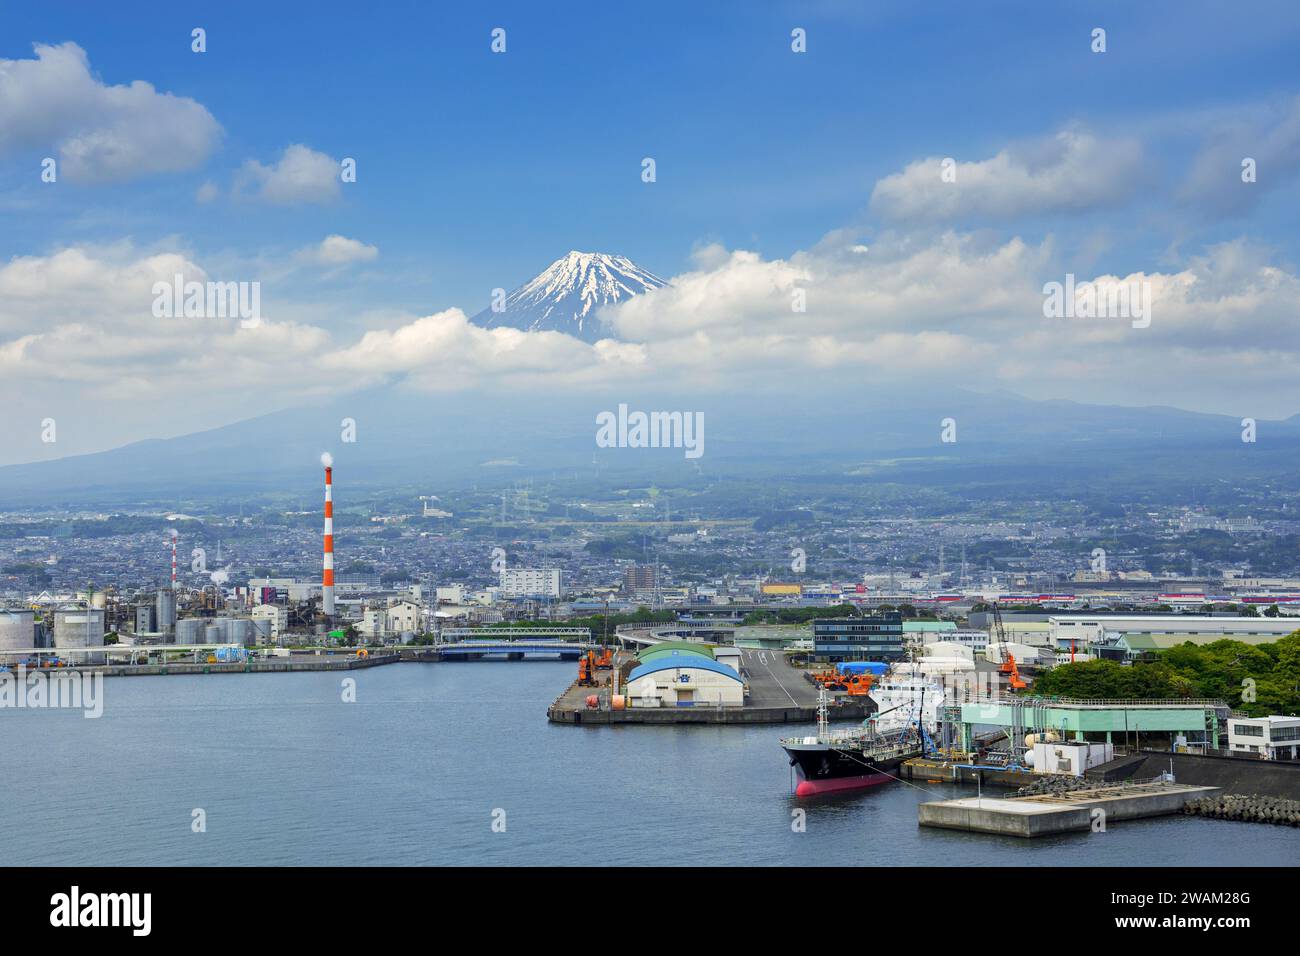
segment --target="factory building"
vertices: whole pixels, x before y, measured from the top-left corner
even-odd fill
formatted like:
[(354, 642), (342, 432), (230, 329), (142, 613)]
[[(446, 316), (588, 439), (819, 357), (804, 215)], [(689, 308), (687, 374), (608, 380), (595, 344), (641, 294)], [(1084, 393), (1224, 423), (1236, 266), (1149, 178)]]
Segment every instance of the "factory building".
[(250, 613), (259, 634), (268, 638), (272, 641), (278, 641), (282, 634), (288, 629), (288, 613), (285, 607), (273, 604), (262, 604), (255, 607)]
[(392, 635), (414, 635), (422, 632), (422, 607), (418, 602), (406, 600), (393, 600), (385, 607), (368, 607), (363, 613), (360, 631), (368, 639), (380, 639)]
[(1199, 646), (1210, 644), (1220, 640), (1229, 639), (1250, 645), (1257, 645), (1273, 643), (1286, 634), (1234, 634), (1175, 632), (1156, 634), (1127, 632), (1101, 645), (1096, 645), (1093, 649), (1100, 657), (1117, 660), (1141, 660), (1155, 653), (1188, 643)]
[(744, 687), (742, 679), (736, 669), (715, 659), (715, 648), (676, 641), (670, 645), (652, 645), (626, 677), (629, 706), (635, 707), (742, 706), (744, 701)]
[(1080, 650), (1094, 643), (1111, 643), (1119, 634), (1154, 635), (1170, 634), (1209, 635), (1213, 639), (1243, 639), (1247, 637), (1260, 637), (1276, 639), (1296, 630), (1295, 622), (1287, 619), (1258, 617), (1232, 617), (1201, 615), (1099, 615), (1051, 615), (1047, 622), (1050, 629), (1050, 645), (1059, 651), (1069, 651), (1072, 645)]

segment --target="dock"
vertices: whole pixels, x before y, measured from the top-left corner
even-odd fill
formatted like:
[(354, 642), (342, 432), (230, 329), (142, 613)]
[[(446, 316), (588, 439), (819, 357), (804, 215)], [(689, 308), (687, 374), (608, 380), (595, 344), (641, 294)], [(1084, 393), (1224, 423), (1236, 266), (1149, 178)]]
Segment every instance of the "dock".
[[(599, 671), (597, 687), (579, 686), (575, 681), (547, 709), (547, 718), (554, 723), (577, 725), (644, 724), (815, 724), (818, 688), (804, 676), (804, 671), (791, 665), (785, 655), (777, 651), (758, 649), (742, 649), (742, 675), (750, 689), (744, 705), (720, 707), (702, 704), (686, 707), (629, 708), (618, 710), (609, 707), (611, 671)], [(830, 707), (830, 720), (863, 720), (876, 710), (874, 703), (867, 698), (839, 698)], [(594, 694), (600, 703), (596, 708), (588, 708), (587, 699)], [(621, 651), (615, 661), (616, 668), (629, 658)]]
[(904, 762), (899, 769), (899, 776), (905, 779), (928, 783), (950, 783), (989, 786), (1016, 789), (1026, 786), (1040, 779), (1041, 775), (1024, 768), (983, 766), (933, 757), (918, 757)]
[(289, 657), (273, 657), (239, 661), (210, 663), (206, 662), (176, 661), (166, 663), (90, 665), (53, 669), (42, 669), (40, 673), (55, 675), (62, 673), (100, 674), (106, 677), (151, 676), (238, 673), (272, 673), (326, 671), (344, 671), (375, 667), (398, 662), (399, 658), (396, 654), (374, 655), (363, 658), (341, 654), (302, 654)]
[(1111, 822), (1182, 813), (1188, 801), (1216, 795), (1220, 788), (1179, 784), (1162, 779), (1140, 783), (1128, 783), (1110, 786), (1089, 786), (1081, 782), (1079, 789), (1025, 797), (972, 797), (924, 803), (918, 806), (918, 825), (923, 826), (1028, 838), (1105, 829)]

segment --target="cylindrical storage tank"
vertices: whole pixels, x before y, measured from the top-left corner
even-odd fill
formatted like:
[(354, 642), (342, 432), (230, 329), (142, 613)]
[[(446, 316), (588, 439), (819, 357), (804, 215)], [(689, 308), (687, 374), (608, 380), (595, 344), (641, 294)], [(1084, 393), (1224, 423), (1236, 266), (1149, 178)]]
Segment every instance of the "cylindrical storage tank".
[(190, 645), (203, 643), (204, 632), (207, 624), (206, 620), (201, 618), (184, 618), (175, 622), (175, 644)]
[(4, 660), (7, 652), (30, 649), (38, 646), (36, 640), (35, 611), (27, 610), (14, 610), (0, 609), (0, 660)]
[[(55, 612), (53, 636), (55, 649), (65, 648), (72, 649), (103, 646), (105, 632), (104, 628), (105, 620), (104, 611), (99, 609), (68, 609)], [(69, 661), (76, 664), (87, 663), (102, 663), (103, 655), (69, 655)]]
[(204, 636), (201, 643), (210, 644), (216, 644), (223, 643), (222, 628), (220, 624), (209, 624), (204, 629)]
[(155, 621), (157, 629), (164, 632), (176, 626), (176, 596), (173, 590), (166, 588), (158, 591), (155, 603), (156, 614)]
[(92, 609), (104, 609), (106, 605), (106, 594), (102, 591), (95, 592), (81, 591), (76, 593), (75, 598), (79, 601), (84, 601), (88, 603)]
[(270, 619), (264, 618), (256, 618), (249, 621), (254, 640), (259, 643), (270, 643), (272, 639), (272, 623)]
[(251, 619), (233, 618), (225, 621), (223, 630), (226, 642), (246, 646), (252, 646), (255, 642), (255, 637)]

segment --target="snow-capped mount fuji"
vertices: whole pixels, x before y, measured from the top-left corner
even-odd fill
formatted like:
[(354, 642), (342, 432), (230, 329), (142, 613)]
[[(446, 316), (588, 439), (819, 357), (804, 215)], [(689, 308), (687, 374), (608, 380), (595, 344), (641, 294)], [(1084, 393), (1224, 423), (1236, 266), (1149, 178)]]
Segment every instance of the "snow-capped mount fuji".
[(595, 314), (600, 308), (667, 285), (666, 281), (638, 266), (626, 257), (605, 254), (570, 251), (530, 281), (512, 291), (505, 297), (503, 311), (495, 311), (489, 306), (470, 320), (483, 328), (509, 327), (526, 331), (559, 331), (590, 342), (615, 336), (614, 330), (600, 321)]

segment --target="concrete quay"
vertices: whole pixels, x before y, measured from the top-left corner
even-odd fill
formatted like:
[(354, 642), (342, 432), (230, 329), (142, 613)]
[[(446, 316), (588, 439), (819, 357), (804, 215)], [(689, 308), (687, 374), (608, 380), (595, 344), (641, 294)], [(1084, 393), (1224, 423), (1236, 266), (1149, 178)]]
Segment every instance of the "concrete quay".
[[(593, 725), (628, 724), (778, 724), (813, 723), (816, 719), (816, 708), (796, 707), (761, 707), (749, 706), (717, 707), (699, 706), (676, 708), (633, 708), (621, 710), (567, 706), (560, 700), (547, 709), (548, 719), (554, 723)], [(830, 716), (832, 720), (863, 719), (871, 713), (868, 708), (856, 704), (832, 708)], [(579, 688), (585, 692), (594, 690), (590, 688)]]
[(1181, 813), (1187, 801), (1216, 795), (1219, 789), (1158, 781), (1141, 784), (1128, 784), (1071, 791), (1060, 794), (1005, 798), (999, 797), (972, 797), (925, 803), (918, 806), (918, 825), (1025, 838), (1091, 831), (1096, 819), (1107, 825), (1118, 821)]
[(918, 757), (904, 762), (899, 769), (898, 775), (904, 779), (932, 783), (952, 783), (988, 786), (1016, 789), (1028, 785), (1042, 777), (1029, 770), (978, 766), (930, 757)]
[(41, 673), (53, 674), (74, 672), (86, 674), (98, 673), (107, 676), (154, 676), (237, 673), (269, 673), (355, 670), (398, 662), (399, 658), (394, 654), (359, 658), (341, 655), (298, 655), (288, 658), (264, 658), (250, 661), (209, 663), (177, 662), (162, 664), (122, 664), (51, 669), (42, 670)]
[[(547, 710), (548, 719), (554, 723), (577, 725), (648, 724), (815, 724), (818, 690), (782, 653), (758, 649), (742, 649), (742, 674), (749, 692), (744, 705), (720, 707), (703, 703), (685, 707), (630, 707), (616, 711), (609, 706), (611, 671), (597, 671), (598, 687), (583, 687), (574, 682)], [(875, 703), (864, 697), (855, 699), (839, 697), (830, 704), (830, 720), (863, 720), (875, 711)], [(601, 704), (595, 708), (587, 708), (587, 697), (596, 695)], [(621, 667), (631, 657), (621, 652), (614, 662)]]

